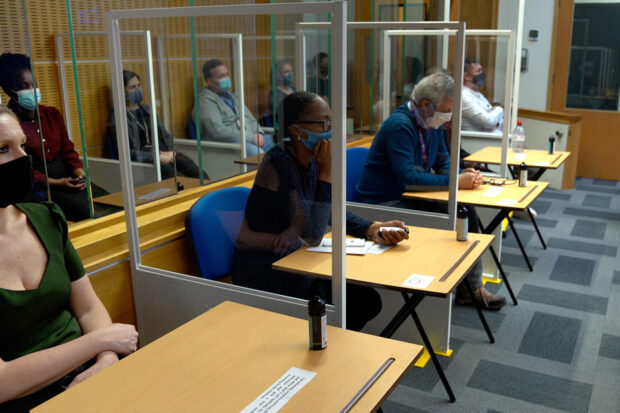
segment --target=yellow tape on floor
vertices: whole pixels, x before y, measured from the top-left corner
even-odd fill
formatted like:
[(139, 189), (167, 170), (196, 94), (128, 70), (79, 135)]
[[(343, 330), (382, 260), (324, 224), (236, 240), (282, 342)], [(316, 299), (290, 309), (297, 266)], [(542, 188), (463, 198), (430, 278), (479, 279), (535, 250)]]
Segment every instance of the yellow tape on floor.
[[(429, 360), (430, 360), (430, 354), (426, 348), (424, 348), (423, 354), (419, 357), (414, 366), (418, 368), (424, 368)], [(443, 352), (440, 352), (436, 351), (435, 354), (446, 357), (450, 357), (452, 355), (453, 351), (451, 348), (447, 353)]]

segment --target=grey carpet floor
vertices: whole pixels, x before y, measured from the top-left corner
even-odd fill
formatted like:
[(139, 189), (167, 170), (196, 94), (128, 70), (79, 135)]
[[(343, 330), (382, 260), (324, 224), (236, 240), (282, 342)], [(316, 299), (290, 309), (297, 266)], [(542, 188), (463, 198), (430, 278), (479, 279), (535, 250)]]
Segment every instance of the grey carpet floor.
[[(544, 251), (530, 223), (514, 219), (516, 227), (534, 266), (534, 272), (529, 272), (510, 230), (503, 241), (501, 260), (519, 302), (518, 307), (510, 303), (499, 313), (484, 312), (497, 341), (490, 345), (473, 309), (454, 305), (451, 341), (453, 355), (449, 358), (439, 357), (457, 399), (456, 403), (450, 403), (431, 362), (423, 369), (414, 368), (397, 387), (382, 407), (385, 413), (404, 412), (575, 412), (620, 412), (620, 253), (620, 182), (585, 179), (578, 179), (575, 189), (562, 191), (549, 189), (533, 204), (538, 214), (537, 221), (549, 248)], [(508, 296), (504, 285), (487, 284), (488, 289)]]

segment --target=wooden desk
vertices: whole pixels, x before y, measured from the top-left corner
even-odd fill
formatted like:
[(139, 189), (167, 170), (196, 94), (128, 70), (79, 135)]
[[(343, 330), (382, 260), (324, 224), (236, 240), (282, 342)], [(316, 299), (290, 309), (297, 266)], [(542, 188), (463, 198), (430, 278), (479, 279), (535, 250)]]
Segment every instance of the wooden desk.
[[(176, 183), (174, 178), (169, 178), (162, 181), (140, 186), (134, 189), (136, 206), (172, 195), (177, 193)], [(119, 192), (98, 197), (93, 199), (94, 202), (104, 204), (120, 207), (124, 207), (122, 192)], [(184, 185), (184, 189), (200, 186), (200, 180), (196, 178), (191, 178), (183, 176), (177, 176), (176, 180)], [(209, 183), (211, 180), (204, 180), (205, 183)]]
[[(514, 184), (506, 184), (502, 186), (495, 186), (488, 184), (484, 184), (474, 190), (458, 190), (457, 202), (466, 204), (498, 209), (497, 213), (486, 227), (479, 221), (480, 228), (483, 233), (491, 234), (504, 219), (508, 220), (523, 256), (530, 270), (533, 271), (533, 267), (524, 248), (514, 225), (509, 217), (509, 213), (514, 210), (527, 210), (531, 204), (548, 186), (548, 182), (540, 182), (528, 181), (527, 187), (519, 187), (515, 180), (506, 180), (506, 182), (515, 182)], [(407, 192), (403, 194), (403, 198), (426, 200), (448, 201), (448, 190), (443, 191), (415, 192)], [(515, 306), (517, 301), (501, 264), (492, 245), (489, 249), (496, 265), (505, 283)], [(500, 190), (502, 191), (491, 197), (489, 191)], [(543, 236), (539, 234), (541, 241)]]
[[(457, 242), (455, 231), (450, 231), (410, 226), (409, 239), (378, 255), (368, 254), (362, 256), (346, 255), (347, 280), (354, 283), (375, 287), (391, 289), (402, 292), (405, 303), (382, 332), (382, 337), (391, 337), (407, 318), (411, 315), (452, 403), (456, 400), (435, 353), (415, 309), (426, 296), (448, 297), (489, 246), (495, 236), (484, 234), (470, 234), (467, 242)], [(311, 252), (304, 247), (275, 262), (273, 268), (279, 270), (313, 277), (330, 278), (332, 269), (332, 254)], [(420, 288), (404, 283), (413, 273), (435, 277), (427, 287)], [(494, 342), (493, 336), (480, 309), (476, 303), (476, 309), (490, 341)]]
[[(531, 178), (531, 180), (538, 180), (542, 174), (547, 169), (558, 169), (566, 160), (570, 156), (570, 152), (565, 152), (557, 151), (551, 156), (547, 151), (541, 150), (525, 149), (523, 153), (516, 153), (509, 149), (506, 163), (510, 166), (519, 166), (523, 161), (530, 167), (534, 167), (541, 168), (538, 175)], [(465, 161), (494, 164), (501, 164), (501, 147), (489, 146), (464, 158)]]
[[(458, 191), (457, 203), (460, 203), (484, 207), (514, 210), (523, 210), (529, 207), (534, 200), (547, 188), (548, 182), (540, 182), (528, 181), (527, 187), (520, 187), (516, 181), (512, 180), (506, 180), (507, 184), (500, 186), (495, 186), (488, 184), (484, 184), (476, 189)], [(406, 192), (403, 195), (404, 198), (426, 200), (448, 201), (449, 194), (447, 190), (440, 191)], [(489, 190), (494, 191), (494, 188), (500, 188), (501, 192), (493, 196), (490, 196)]]
[(350, 331), (328, 326), (328, 347), (320, 351), (308, 350), (308, 321), (229, 302), (224, 302), (141, 349), (105, 370), (34, 409), (34, 413), (79, 411), (98, 412), (203, 412), (208, 411), (237, 412), (246, 407), (273, 384), (292, 366), (318, 373), (311, 381), (289, 400), (281, 412), (320, 411), (338, 411), (344, 407), (383, 364), (390, 358), (395, 359), (353, 407), (352, 411), (367, 412), (378, 408), (423, 351), (421, 346)]

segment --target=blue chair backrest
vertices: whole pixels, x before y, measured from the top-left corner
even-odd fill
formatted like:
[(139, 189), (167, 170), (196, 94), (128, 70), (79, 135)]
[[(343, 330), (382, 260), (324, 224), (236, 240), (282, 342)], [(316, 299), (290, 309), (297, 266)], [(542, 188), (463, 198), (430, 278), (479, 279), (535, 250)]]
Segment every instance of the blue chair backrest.
[(190, 139), (195, 140), (197, 140), (196, 127), (196, 125), (193, 119), (193, 118), (190, 117), (188, 121), (187, 127), (186, 129), (187, 135)]
[(215, 279), (221, 278), (230, 273), (233, 252), (239, 230), (244, 218), (245, 208), (250, 192), (250, 188), (242, 187), (229, 187), (212, 192), (199, 199), (188, 212), (186, 219), (186, 232), (194, 249), (195, 255), (202, 278)]
[(369, 149), (365, 147), (356, 147), (347, 149), (346, 156), (346, 169), (347, 180), (346, 187), (346, 199), (350, 202), (357, 202), (359, 199), (356, 190), (356, 186), (358, 182), (365, 164), (369, 151)]

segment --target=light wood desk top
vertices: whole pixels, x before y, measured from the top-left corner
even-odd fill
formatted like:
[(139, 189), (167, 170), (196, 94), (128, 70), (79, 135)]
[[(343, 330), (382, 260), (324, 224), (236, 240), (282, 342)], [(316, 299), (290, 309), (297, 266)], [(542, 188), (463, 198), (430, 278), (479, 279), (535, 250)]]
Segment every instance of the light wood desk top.
[[(505, 180), (514, 183), (501, 186), (495, 186), (488, 184), (484, 184), (476, 189), (468, 190), (462, 189), (458, 191), (458, 203), (494, 208), (507, 208), (515, 210), (523, 210), (529, 207), (532, 202), (546, 189), (549, 183), (540, 181), (528, 181), (527, 187), (519, 187), (516, 180)], [(449, 194), (447, 190), (438, 191), (405, 192), (402, 197), (412, 199), (431, 200), (448, 201)], [(500, 191), (495, 193), (492, 191)]]
[[(169, 196), (177, 193), (176, 183), (174, 178), (169, 178), (161, 181), (136, 187), (134, 191), (136, 205), (139, 205)], [(94, 202), (120, 207), (124, 207), (122, 192), (118, 192), (98, 197), (93, 199)], [(196, 178), (191, 178), (183, 176), (177, 176), (177, 181), (183, 184), (185, 189), (200, 186), (200, 180)], [(204, 180), (205, 184), (211, 182), (210, 180)]]
[[(552, 156), (545, 150), (524, 149), (524, 153), (518, 154), (509, 149), (507, 160), (508, 165), (517, 166), (524, 162), (530, 167), (536, 167), (550, 169), (556, 169), (562, 165), (570, 155), (570, 152), (556, 151)], [(466, 161), (482, 163), (501, 164), (501, 147), (489, 146), (468, 156), (464, 160)]]
[(367, 412), (377, 408), (411, 367), (422, 351), (421, 346), (328, 326), (328, 347), (320, 351), (308, 350), (308, 321), (229, 302), (224, 302), (85, 381), (34, 409), (34, 413), (55, 412), (204, 412), (210, 411), (237, 412), (245, 408), (292, 367), (317, 372), (316, 376), (284, 405), (283, 412), (322, 411), (340, 411), (389, 358), (396, 359), (353, 407), (352, 411)]
[[(433, 296), (444, 297), (448, 296), (490, 244), (494, 237), (493, 235), (470, 233), (468, 241), (462, 242), (456, 241), (455, 231), (451, 231), (409, 226), (411, 237), (381, 254), (351, 255), (346, 255), (346, 271), (347, 280), (357, 283), (402, 291), (414, 292)], [(273, 269), (322, 278), (331, 278), (332, 264), (330, 253), (309, 252), (304, 247), (273, 263)], [(413, 273), (435, 277), (428, 287), (421, 289), (403, 286), (403, 284)], [(465, 257), (455, 268), (454, 266), (464, 255)], [(476, 240), (480, 241), (472, 247)]]

